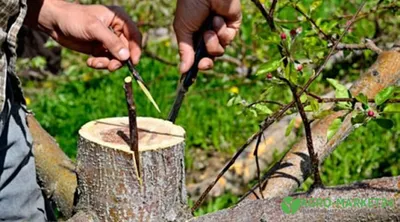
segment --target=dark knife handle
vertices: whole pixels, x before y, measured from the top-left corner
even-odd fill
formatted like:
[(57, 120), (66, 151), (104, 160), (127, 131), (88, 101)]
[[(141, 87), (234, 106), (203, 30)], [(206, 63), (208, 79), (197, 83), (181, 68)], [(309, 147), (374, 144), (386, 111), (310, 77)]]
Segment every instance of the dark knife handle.
[(187, 89), (194, 83), (197, 77), (198, 69), (198, 67), (200, 60), (204, 58), (209, 56), (205, 45), (204, 36), (205, 31), (210, 30), (212, 30), (213, 26), (213, 15), (210, 15), (203, 24), (199, 31), (194, 34), (194, 36), (198, 38), (193, 40), (195, 45), (195, 57), (193, 65), (191, 67), (188, 72), (184, 73), (182, 77), (183, 78), (182, 82), (183, 88)]

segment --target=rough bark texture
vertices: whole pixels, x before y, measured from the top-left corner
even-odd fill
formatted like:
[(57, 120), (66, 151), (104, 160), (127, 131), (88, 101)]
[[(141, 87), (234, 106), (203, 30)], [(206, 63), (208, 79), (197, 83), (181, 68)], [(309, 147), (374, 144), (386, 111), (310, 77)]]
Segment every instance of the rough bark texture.
[(75, 171), (75, 166), (59, 147), (55, 140), (43, 129), (33, 115), (28, 115), (27, 118), (29, 128), (33, 138), (33, 145), (37, 175), (45, 195), (55, 203), (63, 215), (68, 218), (72, 215), (74, 203), (74, 195), (77, 185), (77, 179)]
[[(265, 198), (283, 197), (293, 193), (304, 181), (310, 174), (311, 165), (306, 143), (305, 138), (303, 138), (298, 142), (292, 148), (282, 159), (282, 160), (273, 166), (266, 175), (263, 185), (263, 194)], [(386, 51), (380, 54), (376, 61), (370, 68), (370, 69), (361, 76), (350, 89), (353, 96), (362, 93), (372, 100), (378, 92), (387, 87), (398, 84), (400, 77), (400, 52), (394, 51)], [(347, 111), (337, 111), (318, 121), (313, 125), (312, 132), (314, 140), (313, 142), (314, 148), (318, 156), (320, 164), (356, 127), (351, 122), (352, 114)], [(341, 126), (337, 133), (328, 141), (327, 136), (327, 131), (333, 120), (345, 116)], [(253, 194), (247, 193), (251, 198), (255, 198)]]
[[(311, 201), (309, 198), (328, 198), (333, 202), (330, 208), (320, 207), (301, 207), (298, 211), (293, 214), (285, 214), (281, 209), (282, 198), (275, 198), (260, 200), (247, 200), (239, 205), (232, 208), (223, 210), (190, 220), (190, 222), (212, 222), (216, 221), (220, 222), (241, 221), (293, 221), (298, 222), (305, 221), (305, 222), (316, 221), (400, 221), (400, 177), (391, 177), (378, 179), (368, 180), (348, 186), (341, 186), (321, 189), (319, 188), (314, 190), (310, 193), (302, 193), (293, 195), (294, 198), (306, 198)], [(386, 200), (392, 201), (393, 205), (386, 205), (386, 207), (382, 207), (384, 203), (381, 199), (379, 207), (359, 207), (362, 205), (341, 205), (338, 199), (349, 200), (353, 198), (383, 198)], [(375, 199), (370, 202), (377, 204)], [(333, 207), (335, 200), (337, 205)], [(366, 200), (367, 206), (368, 206), (368, 200)]]
[[(80, 131), (80, 137), (78, 146), (77, 167), (79, 178), (79, 201), (76, 209), (83, 212), (94, 211), (100, 221), (178, 221), (183, 220), (188, 216), (186, 206), (187, 198), (185, 185), (183, 129), (166, 121), (149, 118), (138, 118), (140, 159), (142, 164), (141, 171), (141, 182), (137, 176), (133, 153), (118, 135), (118, 132), (128, 132), (128, 118), (111, 118), (88, 123)], [(173, 140), (170, 144), (165, 140)], [(173, 132), (172, 128), (179, 128)]]

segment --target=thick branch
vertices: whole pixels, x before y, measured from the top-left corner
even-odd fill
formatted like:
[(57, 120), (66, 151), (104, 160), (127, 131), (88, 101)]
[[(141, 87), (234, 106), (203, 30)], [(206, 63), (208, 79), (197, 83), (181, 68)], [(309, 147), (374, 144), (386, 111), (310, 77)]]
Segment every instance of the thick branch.
[(30, 131), (32, 135), (34, 144), (33, 144), (37, 174), (44, 192), (48, 198), (55, 202), (58, 208), (65, 217), (69, 218), (72, 214), (74, 203), (74, 196), (77, 185), (77, 179), (74, 165), (71, 161), (60, 148), (56, 142), (40, 125), (33, 115), (28, 115), (27, 119)]
[[(366, 180), (352, 185), (327, 188), (320, 188), (314, 189), (310, 194), (302, 193), (293, 195), (294, 198), (318, 198), (328, 198), (333, 201), (340, 199), (347, 200), (354, 198), (366, 198), (379, 198), (392, 201), (393, 205), (390, 205), (385, 208), (381, 207), (362, 207), (356, 206), (339, 208), (341, 206), (338, 200), (338, 208), (333, 207), (328, 208), (322, 207), (301, 207), (298, 211), (293, 214), (284, 214), (281, 207), (282, 198), (278, 198), (259, 200), (249, 200), (239, 205), (232, 208), (223, 210), (190, 220), (190, 222), (197, 222), (220, 221), (218, 222), (232, 221), (232, 217), (236, 221), (293, 221), (298, 222), (303, 221), (307, 222), (312, 221), (346, 221), (398, 221), (400, 218), (400, 202), (399, 195), (400, 190), (399, 185), (400, 177), (390, 177), (380, 179)], [(371, 199), (372, 201), (377, 199)]]

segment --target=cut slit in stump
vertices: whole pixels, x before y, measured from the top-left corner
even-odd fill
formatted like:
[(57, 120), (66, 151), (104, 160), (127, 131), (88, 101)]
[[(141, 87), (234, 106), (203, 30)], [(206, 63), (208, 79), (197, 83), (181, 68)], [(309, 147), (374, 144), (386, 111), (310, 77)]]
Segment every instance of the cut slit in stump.
[(77, 167), (79, 178), (79, 202), (77, 206), (78, 211), (89, 212), (94, 212), (101, 221), (168, 221), (186, 217), (190, 213), (186, 207), (187, 200), (185, 187), (184, 154), (184, 129), (167, 121), (151, 118), (137, 118), (138, 132), (138, 145), (140, 154), (142, 182), (141, 186), (137, 177), (133, 152), (118, 132), (129, 133), (129, 121), (127, 117), (117, 117), (92, 121), (83, 126), (79, 132), (80, 137), (78, 146)]

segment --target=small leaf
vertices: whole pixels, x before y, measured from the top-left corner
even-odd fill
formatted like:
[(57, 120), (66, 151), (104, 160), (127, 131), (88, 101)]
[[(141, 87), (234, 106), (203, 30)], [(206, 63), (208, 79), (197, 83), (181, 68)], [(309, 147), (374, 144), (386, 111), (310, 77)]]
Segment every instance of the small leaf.
[(356, 100), (367, 106), (368, 106), (368, 100), (367, 96), (366, 96), (362, 93), (358, 94), (356, 97), (355, 95)]
[(314, 11), (316, 9), (322, 4), (322, 0), (314, 0), (310, 7), (310, 11)]
[(300, 99), (301, 103), (305, 103), (306, 102), (308, 98), (306, 94), (302, 94), (300, 97)]
[(388, 119), (375, 119), (374, 121), (381, 127), (385, 129), (389, 129), (393, 128), (394, 124), (394, 122), (392, 120)]
[(320, 106), (319, 102), (315, 99), (309, 99), (311, 108), (313, 112), (315, 112), (319, 111)]
[(289, 123), (287, 129), (286, 127), (285, 135), (286, 137), (289, 136), (292, 131), (293, 127), (294, 127), (295, 119), (294, 117)]
[[(340, 82), (334, 79), (328, 78), (327, 77), (327, 81), (335, 88), (335, 94), (336, 98), (350, 98), (350, 94), (347, 88), (343, 85), (339, 83)], [(347, 109), (351, 107), (351, 103), (347, 102), (339, 102), (338, 105), (339, 108), (343, 109)]]
[(306, 112), (310, 112), (313, 111), (311, 105), (308, 105), (304, 107), (304, 111)]
[(261, 112), (259, 113), (265, 114), (269, 114), (274, 113), (264, 104), (258, 104), (260, 103), (256, 104), (253, 107), (257, 110)]
[(382, 90), (376, 95), (374, 99), (376, 104), (378, 106), (382, 104), (392, 97), (394, 93), (395, 89), (395, 87), (391, 86)]
[(272, 72), (276, 70), (280, 67), (281, 63), (282, 63), (281, 60), (273, 60), (275, 61), (270, 61), (261, 65), (258, 70), (257, 69), (256, 75), (262, 75), (267, 73)]
[(400, 104), (389, 104), (386, 106), (385, 107), (383, 111), (385, 113), (400, 113)]
[(353, 125), (358, 124), (363, 124), (367, 117), (365, 114), (366, 113), (357, 113), (356, 115), (352, 117), (351, 121)]
[(342, 121), (339, 117), (338, 119), (336, 119), (332, 122), (328, 128), (327, 135), (327, 140), (329, 141), (337, 132), (339, 130), (342, 123)]
[(335, 111), (331, 110), (324, 110), (319, 112), (318, 112), (313, 115), (314, 118), (317, 119), (321, 119), (333, 113)]
[(227, 105), (228, 107), (239, 104), (240, 102), (241, 104), (241, 100), (242, 100), (240, 96), (235, 96), (233, 97), (228, 101)]

